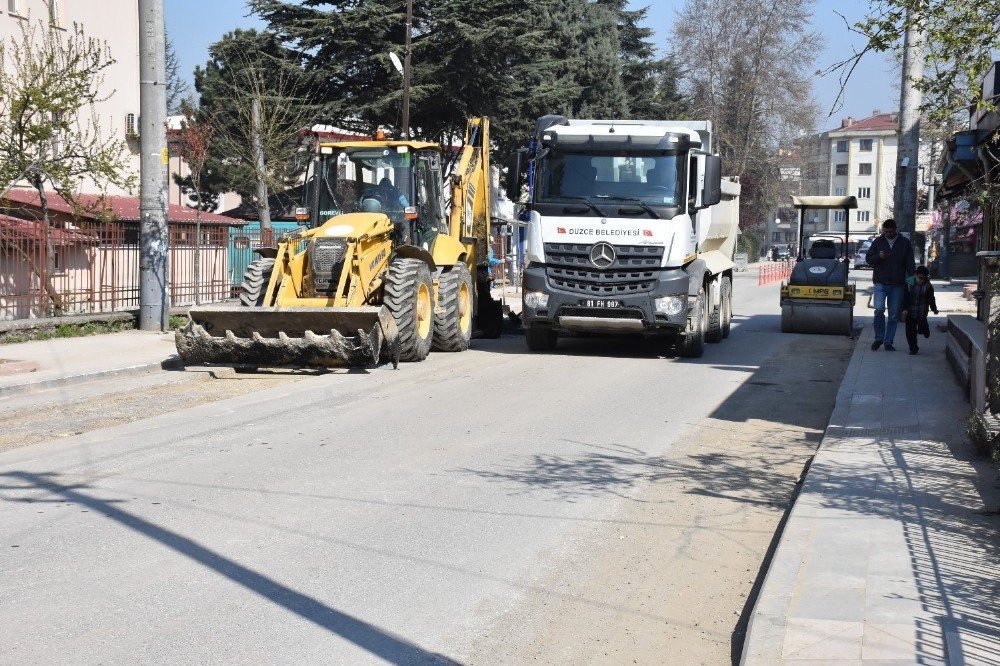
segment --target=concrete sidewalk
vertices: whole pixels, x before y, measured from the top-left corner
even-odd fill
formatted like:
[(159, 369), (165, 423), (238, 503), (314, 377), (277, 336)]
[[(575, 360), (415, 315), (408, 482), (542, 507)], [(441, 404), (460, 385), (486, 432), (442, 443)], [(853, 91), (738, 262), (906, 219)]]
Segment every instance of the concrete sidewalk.
[(38, 366), (33, 372), (0, 375), (0, 395), (25, 392), (120, 374), (137, 374), (176, 364), (176, 352), (173, 333), (128, 331), (117, 333), (0, 345), (0, 359)]
[(922, 342), (920, 355), (908, 356), (901, 326), (895, 352), (871, 352), (872, 329), (869, 323), (862, 334), (840, 390), (830, 423), (785, 527), (750, 620), (743, 653), (743, 664), (1000, 664), (1000, 547), (997, 512), (1000, 502), (996, 465), (975, 456), (963, 433), (969, 406), (952, 378), (943, 352), (946, 336), (937, 334)]

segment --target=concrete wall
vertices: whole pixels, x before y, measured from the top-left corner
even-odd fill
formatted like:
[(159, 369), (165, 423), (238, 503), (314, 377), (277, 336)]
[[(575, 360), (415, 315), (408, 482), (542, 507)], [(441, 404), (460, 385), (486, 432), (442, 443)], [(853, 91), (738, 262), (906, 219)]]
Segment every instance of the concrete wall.
[[(126, 114), (139, 112), (138, 9), (136, 0), (56, 0), (56, 22), (60, 30), (72, 31), (74, 23), (80, 25), (86, 35), (105, 42), (116, 62), (104, 72), (102, 93), (109, 98), (96, 106), (95, 112), (104, 135), (125, 141), (125, 128)], [(22, 38), (22, 30), (27, 22), (49, 21), (50, 0), (15, 0), (16, 11), (11, 13), (9, 0), (0, 0), (0, 39), (9, 44)], [(138, 141), (128, 141), (126, 147), (130, 171), (138, 178), (139, 168)], [(79, 188), (84, 193), (95, 193), (101, 191), (101, 186), (88, 181)], [(132, 194), (117, 188), (109, 188), (108, 194)]]

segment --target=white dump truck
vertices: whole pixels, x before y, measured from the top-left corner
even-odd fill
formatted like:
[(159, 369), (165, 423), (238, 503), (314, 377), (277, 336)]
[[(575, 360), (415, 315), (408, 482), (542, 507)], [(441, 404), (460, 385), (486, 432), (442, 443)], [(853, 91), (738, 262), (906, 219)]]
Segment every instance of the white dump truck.
[(539, 118), (530, 146), (516, 151), (507, 177), (511, 199), (519, 192), (528, 218), (523, 279), (523, 320), (528, 348), (537, 352), (554, 350), (560, 335), (580, 333), (657, 336), (667, 339), (681, 357), (701, 357), (706, 342), (717, 342), (728, 336), (731, 322), (733, 257), (738, 232), (740, 183), (722, 176), (721, 158), (712, 152), (711, 122), (681, 121), (577, 120), (552, 115)]

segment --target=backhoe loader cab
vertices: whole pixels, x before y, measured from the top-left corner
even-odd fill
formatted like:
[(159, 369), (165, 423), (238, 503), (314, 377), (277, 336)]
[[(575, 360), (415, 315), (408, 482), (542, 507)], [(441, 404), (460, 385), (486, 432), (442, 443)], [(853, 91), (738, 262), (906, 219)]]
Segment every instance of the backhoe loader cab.
[(260, 366), (373, 365), (382, 360), (421, 361), (431, 350), (460, 351), (467, 349), (477, 326), (484, 337), (500, 336), (501, 310), (479, 270), (488, 249), (490, 210), (488, 119), (471, 118), (465, 144), (451, 179), (451, 201), (445, 202), (442, 195), (441, 148), (431, 143), (380, 140), (319, 144), (307, 177), (306, 217), (310, 226), (273, 247), (259, 250), (260, 258), (250, 265), (239, 290), (240, 307), (192, 308), (189, 325), (175, 335), (178, 352), (186, 362)]
[(343, 143), (321, 144), (307, 174), (304, 205), (309, 211), (310, 227), (317, 228), (333, 217), (352, 212), (379, 213), (386, 215), (394, 226), (394, 241), (401, 245), (414, 245), (427, 250), (439, 233), (449, 233), (443, 202), (440, 147), (435, 144), (415, 142), (351, 142)]

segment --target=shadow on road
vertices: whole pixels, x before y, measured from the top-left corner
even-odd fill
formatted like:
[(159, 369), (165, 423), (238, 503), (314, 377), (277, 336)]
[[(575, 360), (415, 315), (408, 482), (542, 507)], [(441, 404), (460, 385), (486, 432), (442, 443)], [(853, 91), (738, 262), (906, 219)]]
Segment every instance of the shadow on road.
[[(116, 501), (98, 499), (82, 492), (89, 487), (81, 484), (67, 485), (55, 480), (57, 475), (12, 471), (0, 476), (26, 485), (2, 486), (2, 490), (29, 491), (41, 490), (56, 496), (50, 501), (60, 503), (68, 501), (86, 507), (179, 553), (314, 624), (352, 643), (378, 657), (394, 664), (430, 663), (435, 664), (452, 664), (457, 663), (441, 655), (427, 651), (406, 639), (395, 636), (367, 622), (337, 610), (314, 598), (294, 590), (213, 551), (188, 538), (166, 529), (115, 506)], [(6, 501), (40, 502), (31, 498), (11, 498)]]

